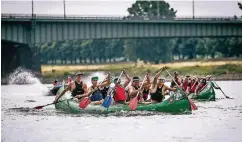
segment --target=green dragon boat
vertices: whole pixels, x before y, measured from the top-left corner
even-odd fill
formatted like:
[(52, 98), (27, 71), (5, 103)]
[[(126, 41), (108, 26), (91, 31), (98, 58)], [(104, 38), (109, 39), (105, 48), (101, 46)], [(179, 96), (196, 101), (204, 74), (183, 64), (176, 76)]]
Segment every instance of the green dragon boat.
[[(186, 113), (190, 114), (191, 112), (191, 107), (188, 98), (186, 98), (184, 92), (180, 89), (178, 88), (175, 92), (171, 92), (169, 98), (160, 103), (150, 104), (138, 104), (136, 110), (141, 111), (153, 111), (170, 113), (174, 114), (181, 113)], [(63, 101), (56, 104), (55, 103), (55, 108), (67, 112), (75, 113), (90, 112), (109, 113), (111, 113), (121, 111), (131, 111), (128, 105), (121, 104), (111, 105), (108, 109), (104, 107), (101, 105), (92, 105), (90, 104), (84, 109), (79, 108), (79, 103), (73, 100), (69, 100), (65, 101), (64, 100), (71, 98), (71, 96), (70, 92), (68, 92), (62, 96), (59, 100), (59, 101)], [(57, 94), (64, 90), (64, 87), (62, 87), (59, 89)]]
[(213, 87), (214, 85), (212, 81), (208, 82), (206, 86), (196, 95), (194, 94), (196, 93), (191, 93), (188, 97), (195, 100), (202, 101), (215, 101), (215, 95), (216, 95)]

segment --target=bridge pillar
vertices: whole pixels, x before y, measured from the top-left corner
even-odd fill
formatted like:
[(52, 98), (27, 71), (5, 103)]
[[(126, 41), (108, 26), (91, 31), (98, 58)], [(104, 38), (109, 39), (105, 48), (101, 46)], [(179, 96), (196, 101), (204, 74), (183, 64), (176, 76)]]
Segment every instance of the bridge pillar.
[(35, 38), (36, 22), (36, 15), (34, 14), (31, 20), (31, 22), (29, 26), (28, 25), (28, 30), (26, 38), (27, 38), (28, 45), (32, 50), (34, 54), (33, 55), (33, 64), (32, 66), (33, 70), (38, 72), (41, 73), (41, 67), (40, 60), (39, 49), (37, 45), (36, 44)]

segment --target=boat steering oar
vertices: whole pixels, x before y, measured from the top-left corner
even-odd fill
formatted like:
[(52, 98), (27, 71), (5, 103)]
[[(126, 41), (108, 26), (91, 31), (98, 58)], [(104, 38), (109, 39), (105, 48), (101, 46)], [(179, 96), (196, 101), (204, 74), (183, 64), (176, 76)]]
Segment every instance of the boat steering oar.
[(71, 98), (64, 100), (53, 103), (48, 104), (40, 106), (37, 106), (33, 108), (35, 109), (42, 109), (43, 107), (55, 104), (58, 104), (56, 103), (67, 101), (72, 99), (74, 98)]
[[(112, 98), (112, 94), (115, 89), (115, 86), (110, 93), (106, 96), (102, 104), (105, 108), (109, 108), (110, 104), (111, 106)], [(118, 83), (123, 73), (123, 70), (120, 74), (120, 75), (116, 83)], [(115, 83), (115, 85), (116, 85), (116, 84)]]
[[(131, 110), (135, 110), (137, 108), (138, 100), (138, 96), (140, 92), (139, 90), (137, 94), (129, 103), (129, 107)], [(145, 76), (141, 85), (139, 89), (141, 89), (142, 88), (147, 76), (145, 74)]]
[[(186, 96), (189, 101), (190, 104), (192, 109), (195, 110), (197, 110), (197, 106), (193, 103), (191, 99), (190, 99)], [(178, 87), (181, 89), (180, 87), (176, 82), (166, 68), (166, 71), (175, 83), (177, 86)]]
[(225, 94), (221, 88), (221, 87), (218, 86), (213, 77), (212, 79), (215, 85), (219, 87), (219, 89), (223, 94), (226, 98), (231, 99), (233, 98), (231, 98)]

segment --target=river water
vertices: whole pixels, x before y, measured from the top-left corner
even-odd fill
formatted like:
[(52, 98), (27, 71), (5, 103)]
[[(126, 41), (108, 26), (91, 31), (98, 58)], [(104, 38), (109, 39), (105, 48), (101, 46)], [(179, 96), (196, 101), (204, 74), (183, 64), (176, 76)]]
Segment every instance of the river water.
[(159, 113), (139, 112), (125, 113), (123, 112), (111, 115), (91, 114), (69, 114), (55, 110), (54, 106), (50, 106), (46, 107), (41, 110), (35, 110), (29, 109), (38, 105), (42, 105), (50, 103), (54, 100), (54, 96), (49, 96), (43, 95), (48, 91), (47, 87), (48, 85), (43, 85), (39, 82), (29, 85), (7, 85), (1, 86), (1, 98), (2, 106), (1, 118), (2, 126), (1, 124), (2, 140), (4, 142), (40, 142), (55, 141), (62, 142), (67, 141), (100, 142), (98, 141), (107, 142), (162, 142), (166, 141), (173, 142), (185, 142), (189, 141), (194, 142), (242, 142), (242, 95), (239, 88), (242, 87), (242, 81), (218, 81), (217, 83), (224, 91), (227, 95), (235, 99), (224, 99), (223, 95), (220, 91), (216, 90), (217, 98), (216, 102), (195, 102), (198, 107), (198, 110), (192, 112), (192, 114), (186, 115), (172, 115)]

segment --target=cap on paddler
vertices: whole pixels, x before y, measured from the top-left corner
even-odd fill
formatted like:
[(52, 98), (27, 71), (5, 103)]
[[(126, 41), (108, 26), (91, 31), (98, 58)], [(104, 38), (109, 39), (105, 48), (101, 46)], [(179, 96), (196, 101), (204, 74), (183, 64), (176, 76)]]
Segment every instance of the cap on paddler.
[(90, 79), (93, 80), (98, 80), (98, 76), (94, 76)]
[(85, 74), (81, 72), (77, 72), (76, 75), (76, 76), (80, 75), (84, 75)]
[(174, 75), (178, 75), (178, 71), (177, 73), (175, 70)]
[(137, 76), (135, 76), (131, 79), (133, 79), (133, 81), (140, 81), (139, 77)]

